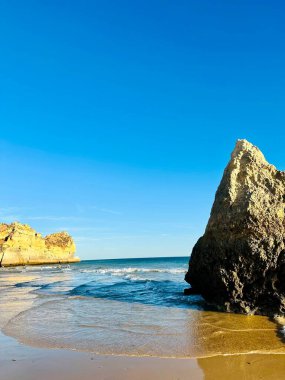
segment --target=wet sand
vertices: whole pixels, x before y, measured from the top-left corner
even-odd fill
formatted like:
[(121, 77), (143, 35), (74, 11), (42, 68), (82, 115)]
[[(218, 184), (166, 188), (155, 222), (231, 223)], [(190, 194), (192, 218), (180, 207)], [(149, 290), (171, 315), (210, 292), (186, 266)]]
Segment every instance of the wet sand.
[[(168, 316), (166, 329), (160, 330), (160, 334), (150, 334), (148, 340), (149, 348), (142, 342), (140, 355), (135, 344), (146, 321), (138, 319), (149, 315), (154, 321), (163, 322), (162, 308), (155, 309), (148, 307), (142, 310), (140, 304), (131, 307), (129, 316), (135, 315), (140, 328), (139, 333), (134, 334), (134, 340), (130, 340), (125, 332), (121, 341), (124, 348), (129, 344), (129, 355), (121, 356), (105, 354), (102, 350), (102, 340), (98, 334), (92, 336), (98, 329), (88, 329), (92, 342), (101, 345), (101, 350), (97, 347), (100, 354), (94, 354), (92, 350), (85, 352), (72, 350), (76, 341), (73, 336), (72, 346), (66, 347), (63, 334), (69, 334), (63, 301), (47, 301), (27, 288), (15, 288), (11, 286), (18, 278), (2, 276), (0, 326), (8, 335), (0, 334), (0, 380), (79, 380), (108, 379), (113, 380), (192, 379), (217, 380), (215, 379), (276, 380), (285, 379), (285, 352), (284, 335), (280, 333), (284, 321), (280, 321), (280, 325), (266, 317), (247, 316), (201, 311), (167, 310)], [(121, 311), (125, 316), (128, 309), (126, 304), (109, 302), (114, 313)], [(104, 312), (102, 301), (95, 299), (92, 303), (104, 316), (109, 314)], [(60, 338), (57, 348), (47, 347), (51, 336)], [(51, 323), (46, 325), (47, 305), (55, 305), (55, 310), (47, 320)], [(109, 324), (112, 341), (116, 340), (120, 341), (121, 335), (116, 336), (116, 330), (112, 330), (112, 324)], [(167, 334), (169, 327), (169, 318), (174, 312), (171, 334)], [(158, 356), (180, 355), (185, 353), (183, 358), (163, 358)], [(39, 335), (32, 336), (34, 329), (40, 325)], [(96, 319), (95, 308), (91, 312), (87, 314)], [(22, 278), (26, 281), (34, 277), (30, 275)], [(86, 341), (81, 337), (83, 331), (80, 327), (80, 340)], [(57, 318), (64, 322), (57, 326)], [(109, 337), (105, 330), (102, 338)], [(69, 311), (73, 303), (69, 300)], [(76, 310), (82, 309), (80, 302), (80, 307), (76, 306)], [(71, 323), (70, 330), (75, 331)], [(152, 354), (144, 357), (143, 354)], [(43, 331), (41, 324), (45, 327)]]
[(67, 350), (34, 348), (20, 344), (14, 339), (0, 334), (0, 380), (7, 380), (84, 380), (152, 380), (157, 379), (172, 380), (176, 379), (185, 380), (214, 380), (219, 379), (244, 380), (280, 380), (285, 378), (285, 358), (283, 354), (268, 355), (257, 354), (222, 356), (215, 356), (210, 358), (196, 359), (172, 359), (118, 356), (98, 355)]
[(89, 380), (100, 379), (104, 380), (151, 379), (203, 379), (203, 373), (196, 360), (189, 359), (189, 360), (132, 357), (116, 356), (94, 355), (90, 353), (85, 353), (65, 350), (39, 349), (26, 346), (20, 344), (15, 340), (0, 334), (0, 379), (3, 380), (69, 380)]

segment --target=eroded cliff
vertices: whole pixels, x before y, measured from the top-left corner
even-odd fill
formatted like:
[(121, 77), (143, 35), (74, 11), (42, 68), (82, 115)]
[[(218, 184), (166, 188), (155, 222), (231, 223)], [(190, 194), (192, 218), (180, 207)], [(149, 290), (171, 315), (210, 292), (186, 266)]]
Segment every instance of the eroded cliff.
[(75, 257), (75, 245), (71, 236), (65, 232), (56, 233), (43, 237), (28, 225), (15, 222), (11, 224), (0, 223), (0, 260), (1, 266), (27, 265), (58, 263), (70, 263), (80, 261), (78, 257)]

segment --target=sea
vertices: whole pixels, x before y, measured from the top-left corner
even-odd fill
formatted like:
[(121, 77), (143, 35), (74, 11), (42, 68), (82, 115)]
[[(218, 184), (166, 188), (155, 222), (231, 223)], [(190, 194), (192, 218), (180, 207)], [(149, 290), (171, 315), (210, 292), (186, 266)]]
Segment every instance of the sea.
[(243, 353), (285, 353), (284, 344), (280, 338), (283, 330), (283, 325), (265, 317), (237, 315), (218, 312), (199, 296), (185, 296), (183, 292), (184, 288), (190, 286), (183, 280), (188, 267), (188, 257), (167, 257), (163, 258), (147, 258), (85, 261), (69, 265), (50, 265), (4, 268), (0, 269), (0, 328), (3, 333), (27, 345), (57, 349), (61, 348), (112, 355), (151, 356), (188, 358)]

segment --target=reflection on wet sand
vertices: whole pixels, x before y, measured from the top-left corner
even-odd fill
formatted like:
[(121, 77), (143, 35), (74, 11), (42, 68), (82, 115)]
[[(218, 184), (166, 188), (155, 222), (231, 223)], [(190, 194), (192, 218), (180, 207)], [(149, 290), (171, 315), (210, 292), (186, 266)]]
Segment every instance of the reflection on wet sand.
[(243, 353), (285, 353), (285, 346), (278, 333), (278, 326), (275, 321), (263, 316), (248, 316), (235, 314), (212, 312), (205, 311), (196, 313), (195, 325), (188, 329), (190, 333), (189, 342), (194, 341), (197, 343), (197, 356), (229, 355)]
[[(19, 276), (12, 274), (7, 274), (3, 275), (3, 272), (0, 278), (0, 287), (1, 291), (0, 304), (1, 313), (0, 314), (0, 329), (14, 316), (18, 314), (22, 311), (30, 308), (37, 297), (36, 295), (30, 293), (27, 289), (16, 288), (13, 286), (19, 282)], [(37, 277), (33, 275), (21, 275), (21, 281), (34, 281)]]
[[(106, 354), (192, 358), (199, 358), (217, 356), (215, 360), (219, 361), (219, 355), (239, 355), (229, 357), (229, 367), (234, 362), (242, 369), (248, 365), (243, 354), (255, 353), (268, 354), (285, 353), (285, 346), (281, 332), (282, 324), (261, 316), (248, 316), (205, 311), (192, 310), (172, 307), (159, 307), (135, 303), (66, 295), (64, 291), (72, 285), (72, 274), (68, 272), (64, 273), (49, 273), (33, 273), (6, 273), (0, 277), (1, 294), (0, 301), (1, 312), (0, 317), (0, 326), (6, 334), (14, 337), (20, 341), (34, 346), (54, 348), (58, 347)], [(54, 293), (38, 290), (42, 283), (47, 285), (52, 284)], [(202, 358), (199, 362), (206, 372), (205, 362)], [(254, 362), (256, 367), (259, 362)], [(227, 356), (224, 362), (227, 363)]]
[(260, 316), (248, 316), (232, 314), (208, 312), (200, 313), (200, 319), (197, 323), (200, 349), (200, 353), (210, 355), (210, 357), (198, 358), (197, 361), (204, 374), (204, 380), (228, 379), (235, 380), (245, 379), (248, 380), (264, 379), (269, 380), (278, 380), (284, 378), (285, 370), (285, 346), (283, 342), (283, 336), (280, 332), (281, 325), (278, 326), (275, 320)]
[(284, 379), (285, 373), (285, 359), (284, 355), (275, 354), (244, 354), (246, 355), (222, 356), (216, 356), (208, 358), (203, 358), (197, 359), (197, 361), (204, 374), (204, 380), (228, 379), (233, 380), (278, 380)]
[(107, 301), (99, 299), (76, 298), (52, 299), (17, 315), (5, 326), (4, 330), (7, 334), (15, 337), (24, 343), (44, 347), (61, 347), (104, 354), (148, 355), (153, 356), (176, 357), (203, 357), (217, 355), (226, 355), (244, 353), (285, 353), (285, 346), (276, 332), (276, 324), (265, 317), (255, 316), (248, 316), (170, 308), (157, 307), (113, 301)]
[[(0, 301), (0, 307), (1, 311), (0, 316), (0, 330), (8, 323), (8, 321), (20, 313), (33, 307), (37, 304), (44, 302), (44, 299), (40, 299), (38, 295), (35, 291), (39, 288), (43, 281), (43, 278), (37, 273), (30, 273), (23, 270), (8, 269), (5, 270), (1, 269), (0, 284), (0, 290), (1, 294)], [(63, 280), (68, 281), (69, 273), (59, 274), (54, 273), (49, 276), (45, 276), (44, 280), (45, 284), (48, 284)]]

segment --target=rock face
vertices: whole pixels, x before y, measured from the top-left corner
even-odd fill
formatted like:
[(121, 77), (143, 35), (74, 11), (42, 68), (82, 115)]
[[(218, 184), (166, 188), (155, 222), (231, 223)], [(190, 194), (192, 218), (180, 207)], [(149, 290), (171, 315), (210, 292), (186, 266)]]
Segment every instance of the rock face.
[(285, 200), (285, 172), (279, 171), (267, 162), (259, 149), (245, 140), (238, 140), (230, 161), (225, 170), (216, 194), (209, 221), (204, 234), (197, 242), (193, 249), (185, 279), (192, 287), (192, 293), (199, 293), (209, 302), (215, 305), (221, 310), (248, 314), (285, 315), (285, 220), (284, 216)]
[(63, 263), (70, 263), (80, 261), (79, 258), (74, 256), (74, 254), (76, 249), (72, 237), (65, 232), (56, 233), (43, 237), (28, 225), (21, 224), (16, 222), (11, 224), (0, 224), (0, 266), (31, 265), (40, 264)]

